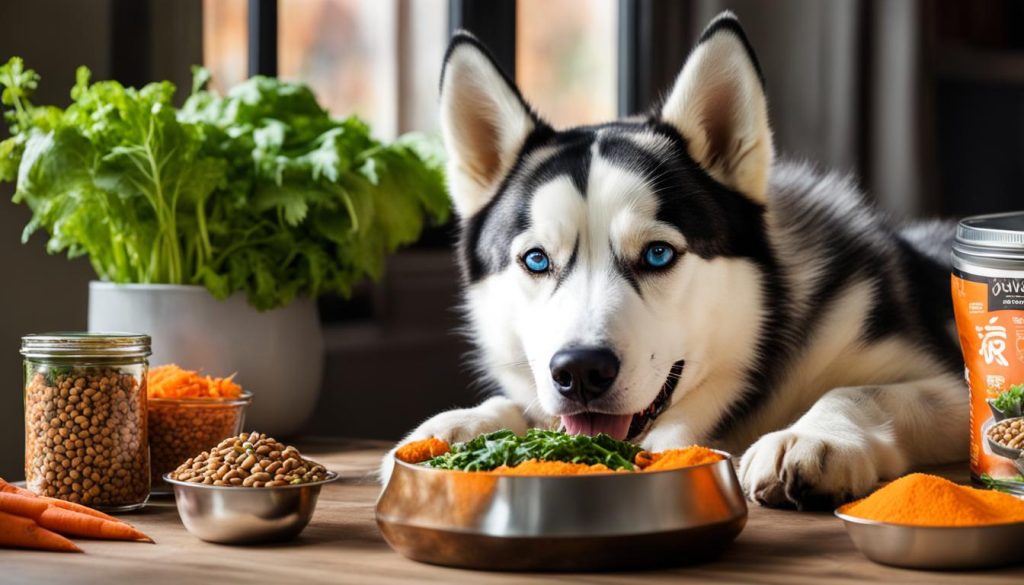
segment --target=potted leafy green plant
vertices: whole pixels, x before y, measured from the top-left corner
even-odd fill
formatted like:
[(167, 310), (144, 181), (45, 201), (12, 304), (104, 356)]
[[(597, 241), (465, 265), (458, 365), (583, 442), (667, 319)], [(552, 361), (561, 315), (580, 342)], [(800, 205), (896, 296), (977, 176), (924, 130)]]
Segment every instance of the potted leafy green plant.
[(34, 105), (30, 100), (39, 78), (16, 57), (0, 68), (2, 99), (11, 137), (0, 143), (0, 181), (16, 183), (15, 201), (29, 206), (34, 215), (22, 234), (24, 242), (39, 229), (49, 233), (48, 252), (88, 257), (99, 279), (90, 285), (89, 329), (143, 331), (153, 336), (153, 363), (173, 362), (217, 374), (237, 373), (237, 379), (256, 396), (247, 420), (267, 433), (286, 434), (297, 429), (315, 406), (322, 375), (323, 345), (314, 299), (324, 292), (348, 294), (356, 282), (381, 276), (386, 256), (401, 245), (415, 241), (428, 221), (443, 222), (449, 214), (438, 142), (419, 135), (404, 135), (388, 145), (372, 138), (367, 125), (356, 117), (332, 118), (304, 85), (255, 76), (221, 97), (205, 89), (209, 73), (197, 67), (191, 95), (179, 109), (172, 104), (175, 86), (165, 81), (134, 90), (113, 81), (91, 82), (88, 68), (79, 68), (68, 108)]

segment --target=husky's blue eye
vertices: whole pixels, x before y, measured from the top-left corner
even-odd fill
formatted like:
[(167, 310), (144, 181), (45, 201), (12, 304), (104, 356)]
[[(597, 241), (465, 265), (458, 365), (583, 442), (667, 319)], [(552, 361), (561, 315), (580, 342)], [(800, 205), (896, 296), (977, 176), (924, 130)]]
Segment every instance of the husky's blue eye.
[(539, 248), (535, 248), (526, 252), (522, 258), (524, 264), (529, 271), (536, 274), (546, 273), (550, 267), (550, 261), (547, 255)]
[(643, 253), (642, 259), (644, 266), (653, 269), (659, 269), (664, 268), (671, 264), (676, 256), (676, 252), (674, 248), (665, 242), (655, 242), (648, 245)]

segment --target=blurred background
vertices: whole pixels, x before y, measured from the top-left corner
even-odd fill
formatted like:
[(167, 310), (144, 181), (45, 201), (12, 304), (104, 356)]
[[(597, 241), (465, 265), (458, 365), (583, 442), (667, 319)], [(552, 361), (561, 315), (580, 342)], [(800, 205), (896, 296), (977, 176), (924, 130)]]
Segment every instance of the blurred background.
[[(170, 78), (187, 92), (192, 64), (202, 63), (214, 73), (214, 87), (224, 90), (256, 71), (307, 82), (332, 112), (340, 116), (355, 112), (368, 119), (382, 139), (410, 130), (436, 131), (437, 78), (448, 36), (456, 28), (470, 29), (486, 42), (541, 114), (558, 127), (598, 122), (645, 109), (670, 84), (703, 26), (721, 9), (733, 9), (742, 20), (764, 70), (777, 151), (857, 175), (868, 196), (897, 218), (953, 216), (1024, 208), (1019, 190), (1024, 181), (1024, 3), (1008, 0), (773, 0), (168, 0), (6, 0), (0, 4), (0, 60), (18, 54), (43, 77), (35, 102), (66, 105), (77, 65), (89, 65), (96, 79), (113, 78), (132, 85)], [(321, 298), (320, 312), (327, 340), (327, 357), (320, 405), (303, 434), (395, 439), (433, 412), (476, 402), (480, 395), (461, 361), (469, 346), (457, 333), (457, 274), (450, 249), (452, 229), (448, 226), (428, 232), (420, 243), (394, 256), (383, 281), (361, 287), (351, 299)], [(0, 398), (0, 476), (21, 477), (22, 427), (20, 336), (30, 331), (85, 329), (87, 282), (94, 276), (86, 260), (47, 256), (41, 233), (22, 246), (19, 235), (29, 218), (28, 209), (11, 204), (12, 187), (0, 185), (0, 264), (10, 279), (0, 290), (0, 378), (7, 389)]]

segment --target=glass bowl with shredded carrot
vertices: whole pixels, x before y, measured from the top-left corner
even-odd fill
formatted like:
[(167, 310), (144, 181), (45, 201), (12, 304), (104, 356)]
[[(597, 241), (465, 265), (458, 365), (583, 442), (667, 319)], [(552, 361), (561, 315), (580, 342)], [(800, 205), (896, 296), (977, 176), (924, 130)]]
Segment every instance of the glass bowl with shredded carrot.
[(162, 476), (178, 467), (182, 462), (216, 444), (226, 437), (236, 435), (241, 431), (246, 407), (252, 402), (252, 395), (244, 390), (234, 380), (234, 376), (217, 377), (182, 368), (172, 363), (150, 369), (147, 379), (148, 417), (148, 428), (151, 457), (151, 479), (154, 493), (171, 493)]

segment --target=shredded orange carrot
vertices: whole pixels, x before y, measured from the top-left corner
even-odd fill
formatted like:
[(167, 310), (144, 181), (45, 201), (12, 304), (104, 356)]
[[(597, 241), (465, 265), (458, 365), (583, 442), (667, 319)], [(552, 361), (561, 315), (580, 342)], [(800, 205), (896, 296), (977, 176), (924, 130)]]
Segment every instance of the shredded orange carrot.
[(150, 369), (148, 376), (148, 397), (153, 398), (239, 398), (243, 389), (233, 381), (234, 374), (223, 378), (201, 375), (197, 372), (183, 369), (173, 364), (168, 364)]
[[(557, 461), (543, 461), (532, 459), (523, 462), (513, 467), (503, 465), (493, 470), (494, 474), (509, 475), (535, 475), (539, 476), (560, 475), (573, 475), (614, 472), (610, 468), (602, 464), (596, 464), (592, 465)], [(619, 470), (627, 473), (627, 470)]]
[(722, 455), (706, 447), (694, 445), (686, 448), (668, 450), (660, 452), (651, 452), (643, 451), (636, 456), (635, 461), (636, 465), (644, 471), (653, 471), (677, 469), (720, 461), (724, 459)]
[(434, 437), (422, 440), (407, 443), (398, 448), (395, 453), (396, 458), (407, 463), (420, 463), (441, 455), (448, 453), (450, 449), (448, 442)]

